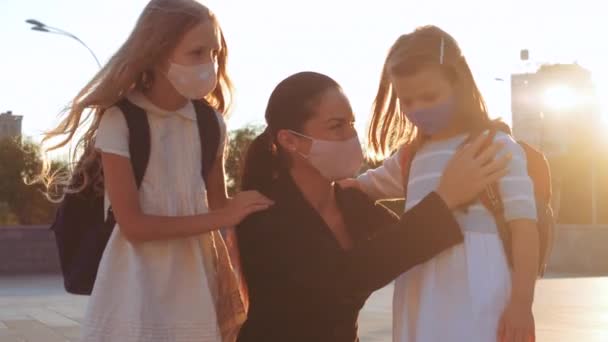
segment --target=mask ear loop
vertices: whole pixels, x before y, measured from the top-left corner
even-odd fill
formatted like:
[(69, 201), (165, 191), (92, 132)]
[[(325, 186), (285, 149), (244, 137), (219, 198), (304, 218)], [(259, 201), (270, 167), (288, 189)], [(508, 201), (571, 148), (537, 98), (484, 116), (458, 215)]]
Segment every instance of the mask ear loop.
[(445, 42), (444, 37), (441, 37), (440, 50), (440, 61), (439, 61), (442, 66), (444, 63)]
[[(301, 133), (297, 132), (293, 130), (290, 130), (288, 131), (297, 136), (310, 140), (313, 145), (314, 143), (314, 139), (308, 136)], [(310, 155), (306, 155), (298, 151), (293, 150), (295, 152), (302, 157), (302, 158), (307, 159), (311, 156)]]

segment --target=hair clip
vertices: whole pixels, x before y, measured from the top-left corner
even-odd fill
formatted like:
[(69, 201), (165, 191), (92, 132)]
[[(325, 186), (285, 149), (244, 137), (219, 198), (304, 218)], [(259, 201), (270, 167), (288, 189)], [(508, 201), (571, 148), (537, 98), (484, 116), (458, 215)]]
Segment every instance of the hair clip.
[(444, 64), (444, 55), (445, 41), (443, 36), (441, 37), (440, 50), (440, 64)]

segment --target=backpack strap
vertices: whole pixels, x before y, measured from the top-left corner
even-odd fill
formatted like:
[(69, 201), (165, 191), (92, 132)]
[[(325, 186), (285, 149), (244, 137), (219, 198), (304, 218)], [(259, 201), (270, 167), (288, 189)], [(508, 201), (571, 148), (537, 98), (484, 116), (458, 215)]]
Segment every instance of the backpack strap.
[(401, 172), (403, 188), (404, 197), (407, 197), (409, 178), (411, 167), (412, 162), (421, 144), (420, 140), (416, 140), (407, 143), (401, 147), (399, 159), (400, 161)]
[[(480, 195), (480, 199), (483, 205), (496, 217), (504, 216), (504, 208), (497, 181), (487, 186), (485, 190)], [(478, 152), (479, 155), (492, 144), (499, 129), (497, 126), (491, 126), (481, 148)], [(480, 135), (485, 132), (478, 132), (470, 135), (465, 141), (463, 145), (467, 144), (476, 139)]]
[(528, 175), (533, 179), (535, 198), (545, 204), (550, 206), (552, 195), (551, 174), (549, 162), (546, 157), (542, 152), (523, 141), (518, 141), (519, 144), (523, 149), (526, 156)]
[(221, 132), (219, 122), (215, 110), (204, 100), (195, 100), (193, 103), (196, 113), (202, 153), (202, 175), (205, 182), (207, 184), (209, 174), (217, 156), (220, 145)]
[[(147, 167), (150, 155), (150, 129), (146, 111), (125, 98), (115, 104), (121, 111), (126, 121), (129, 134), (129, 146), (130, 158), (134, 176), (137, 188), (139, 189), (143, 181)], [(106, 223), (113, 227), (116, 221), (111, 205), (108, 209)]]
[[(504, 221), (504, 204), (500, 194), (498, 182), (495, 182), (486, 187), (486, 189), (480, 194), (480, 199), (482, 203), (495, 217), (499, 222)], [(487, 137), (482, 146), (480, 153), (487, 148), (493, 143), (498, 132), (502, 132), (511, 135), (511, 131), (508, 125), (501, 121), (492, 121), (489, 130)], [(473, 139), (477, 137), (472, 135), (469, 139)]]
[[(503, 244), (508, 263), (512, 266), (513, 264), (511, 249), (511, 237), (505, 215), (505, 209), (498, 182), (494, 182), (486, 187), (480, 195), (479, 199), (483, 206), (491, 213), (495, 220), (498, 232)], [(487, 138), (484, 142), (483, 147), (480, 152), (486, 149), (493, 143), (497, 133), (500, 131), (505, 133), (510, 134), (510, 128), (501, 122), (494, 121), (491, 126)], [(473, 135), (471, 138), (475, 138)]]
[(134, 175), (137, 187), (139, 188), (143, 180), (150, 156), (150, 129), (146, 111), (125, 98), (116, 104), (123, 114), (126, 121), (129, 133), (129, 145), (130, 157)]

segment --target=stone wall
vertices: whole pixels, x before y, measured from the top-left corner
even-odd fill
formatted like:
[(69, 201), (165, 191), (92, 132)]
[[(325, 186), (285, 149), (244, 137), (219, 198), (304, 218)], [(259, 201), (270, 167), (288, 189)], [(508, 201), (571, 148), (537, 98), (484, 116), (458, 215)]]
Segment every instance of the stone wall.
[[(608, 226), (570, 225), (558, 225), (556, 233), (556, 238), (547, 273), (553, 273), (577, 275), (601, 275), (608, 276)], [(0, 273), (7, 274), (61, 272), (53, 232), (49, 230), (47, 226), (18, 226), (16, 227), (0, 227)]]
[(0, 274), (41, 273), (53, 273), (60, 272), (60, 266), (53, 232), (48, 229), (48, 226), (17, 226), (13, 227), (0, 227)]
[(608, 225), (559, 225), (556, 230), (555, 243), (548, 267), (549, 273), (556, 273), (582, 275), (597, 276), (608, 276)]

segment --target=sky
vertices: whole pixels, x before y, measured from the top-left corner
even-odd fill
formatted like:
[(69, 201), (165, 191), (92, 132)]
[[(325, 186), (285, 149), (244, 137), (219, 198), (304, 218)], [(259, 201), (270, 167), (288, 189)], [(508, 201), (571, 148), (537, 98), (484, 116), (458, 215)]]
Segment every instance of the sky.
[[(366, 129), (370, 111), (386, 53), (396, 38), (420, 25), (431, 24), (438, 25), (456, 38), (489, 105), (491, 115), (510, 121), (510, 74), (532, 69), (544, 62), (578, 63), (592, 70), (602, 98), (608, 98), (608, 47), (603, 36), (608, 29), (602, 0), (458, 0), (382, 0), (368, 1), (346, 0), (203, 0), (217, 14), (227, 40), (230, 52), (228, 68), (237, 90), (234, 110), (228, 121), (229, 128), (233, 129), (250, 123), (261, 124), (268, 96), (279, 81), (293, 73), (309, 70), (325, 73), (335, 79), (342, 85), (354, 108), (360, 133)], [(75, 34), (91, 48), (104, 64), (126, 39), (147, 0), (0, 0), (0, 112), (11, 110), (16, 114), (24, 116), (23, 126), (24, 134), (38, 140), (41, 133), (57, 124), (59, 113), (94, 74), (98, 68), (88, 51), (75, 41), (62, 36), (32, 31), (24, 20), (35, 19)], [(531, 62), (524, 64), (519, 60), (519, 50), (530, 49)]]

